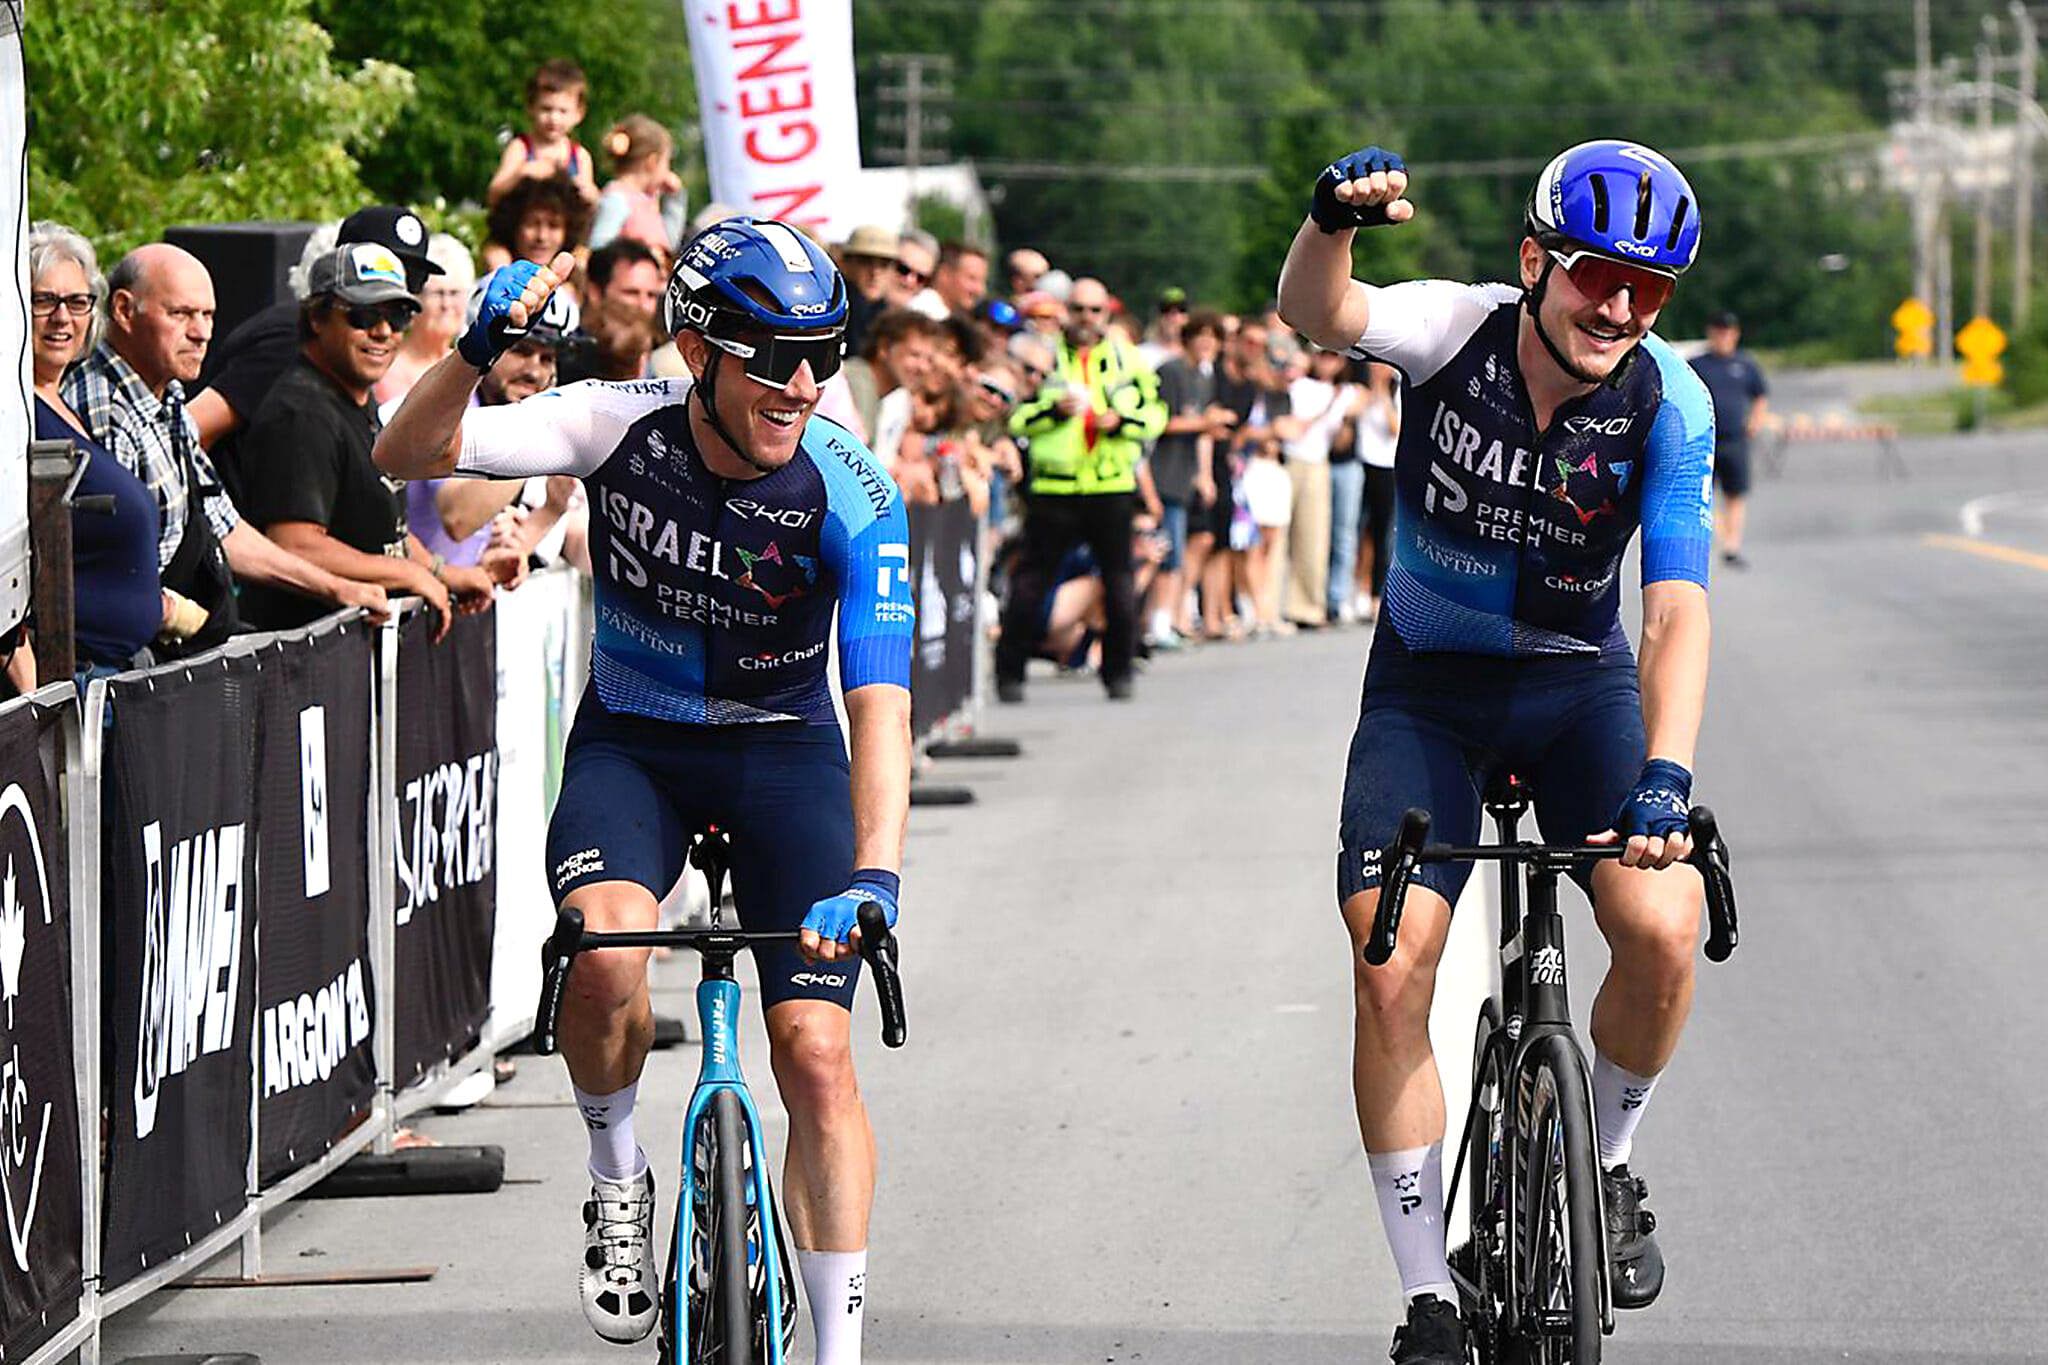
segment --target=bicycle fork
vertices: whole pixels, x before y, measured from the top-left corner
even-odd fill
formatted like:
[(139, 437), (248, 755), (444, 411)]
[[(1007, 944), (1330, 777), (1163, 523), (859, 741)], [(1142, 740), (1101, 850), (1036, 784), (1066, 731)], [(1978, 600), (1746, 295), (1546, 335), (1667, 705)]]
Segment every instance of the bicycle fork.
[(760, 1365), (784, 1365), (787, 1329), (794, 1324), (795, 1304), (784, 1299), (783, 1237), (769, 1181), (770, 1168), (759, 1116), (739, 1064), (737, 1021), (741, 1005), (741, 989), (731, 975), (731, 962), (707, 958), (696, 996), (703, 1047), (699, 1076), (683, 1121), (683, 1179), (669, 1255), (669, 1282), (675, 1288), (668, 1308), (678, 1361), (690, 1339), (688, 1276), (693, 1258), (694, 1210), (703, 1193), (697, 1188), (696, 1137), (701, 1123), (709, 1122), (712, 1100), (721, 1091), (731, 1091), (742, 1105), (751, 1160), (747, 1190), (748, 1204), (759, 1225), (758, 1251), (765, 1290), (765, 1356)]

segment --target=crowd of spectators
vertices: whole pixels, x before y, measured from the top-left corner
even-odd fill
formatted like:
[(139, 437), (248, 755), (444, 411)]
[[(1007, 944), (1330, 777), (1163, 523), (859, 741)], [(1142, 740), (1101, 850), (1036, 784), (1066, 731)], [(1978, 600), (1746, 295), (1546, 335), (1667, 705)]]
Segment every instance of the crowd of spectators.
[[(102, 275), (90, 243), (59, 223), (34, 226), (31, 259), (37, 433), (70, 439), (91, 454), (74, 527), (79, 668), (104, 671), (208, 648), (237, 630), (293, 626), (342, 605), (381, 617), (393, 595), (421, 596), (440, 617), (478, 608), (550, 557), (585, 563), (582, 495), (572, 480), (393, 485), (368, 458), (382, 419), (452, 346), (492, 268), (573, 250), (580, 265), (567, 310), (506, 353), (478, 391), (479, 404), (516, 402), (556, 383), (688, 374), (656, 320), (670, 262), (682, 240), (733, 211), (715, 203), (688, 217), (667, 129), (630, 114), (600, 139), (612, 176), (600, 189), (597, 157), (576, 138), (587, 105), (583, 74), (569, 61), (548, 61), (528, 82), (526, 130), (511, 139), (486, 187), (487, 239), (476, 253), (402, 205), (370, 205), (309, 235), (286, 299), (214, 337), (214, 283), (200, 260), (165, 243), (138, 248)], [(1384, 571), (1397, 417), (1390, 371), (1303, 348), (1271, 312), (1232, 316), (1202, 308), (1173, 288), (1143, 318), (1096, 278), (1075, 278), (1029, 247), (994, 261), (984, 246), (875, 222), (830, 243), (851, 292), (846, 365), (824, 388), (819, 411), (868, 441), (912, 504), (963, 500), (986, 521), (1003, 626), (998, 673), (1006, 699), (1020, 696), (1024, 659), (1099, 670), (1112, 695), (1128, 695), (1133, 659), (1199, 642), (1261, 638), (1373, 617)]]

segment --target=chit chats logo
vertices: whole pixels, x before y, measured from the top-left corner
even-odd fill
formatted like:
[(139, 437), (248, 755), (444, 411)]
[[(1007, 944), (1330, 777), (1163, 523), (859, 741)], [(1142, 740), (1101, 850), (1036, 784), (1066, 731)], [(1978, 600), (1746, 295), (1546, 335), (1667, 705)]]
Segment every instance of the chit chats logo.
[(16, 846), (10, 839), (0, 880), (0, 1021), (5, 1024), (6, 1052), (0, 1063), (0, 1181), (3, 1185), (10, 1253), (18, 1269), (28, 1272), (30, 1243), (46, 1154), (53, 1104), (46, 1100), (38, 1106), (28, 1087), (16, 1033), (22, 969), (32, 924), (38, 921), (46, 930), (52, 923), (47, 872), (34, 815), (22, 786), (10, 783), (0, 798), (0, 836), (18, 819), (25, 834), (26, 864), (17, 866)]

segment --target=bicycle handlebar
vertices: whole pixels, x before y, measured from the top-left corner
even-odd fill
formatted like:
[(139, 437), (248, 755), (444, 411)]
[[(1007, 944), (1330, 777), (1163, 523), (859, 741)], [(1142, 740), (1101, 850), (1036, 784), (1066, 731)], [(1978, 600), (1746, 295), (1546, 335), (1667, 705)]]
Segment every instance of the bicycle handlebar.
[[(541, 948), (543, 975), (534, 1024), (533, 1046), (536, 1053), (549, 1056), (558, 1050), (560, 1014), (576, 955), (591, 950), (662, 947), (731, 952), (753, 944), (798, 940), (796, 931), (759, 932), (717, 928), (600, 932), (586, 931), (581, 911), (566, 907), (558, 911), (556, 927)], [(863, 904), (858, 916), (862, 935), (861, 955), (870, 964), (883, 1016), (882, 1039), (890, 1048), (900, 1048), (907, 1039), (902, 990), (897, 964), (897, 944), (879, 906)]]
[[(1391, 958), (1396, 944), (1407, 890), (1418, 867), (1424, 863), (1475, 860), (1540, 863), (1555, 867), (1579, 862), (1621, 858), (1625, 845), (1556, 846), (1527, 843), (1465, 847), (1423, 844), (1431, 822), (1427, 810), (1411, 809), (1405, 813), (1394, 838), (1382, 855), (1382, 886), (1374, 921), (1361, 954), (1369, 965), (1382, 966)], [(1688, 819), (1693, 851), (1685, 861), (1701, 873), (1710, 925), (1704, 954), (1713, 963), (1725, 962), (1740, 942), (1736, 905), (1728, 864), (1728, 853), (1713, 812), (1705, 806), (1692, 807)]]

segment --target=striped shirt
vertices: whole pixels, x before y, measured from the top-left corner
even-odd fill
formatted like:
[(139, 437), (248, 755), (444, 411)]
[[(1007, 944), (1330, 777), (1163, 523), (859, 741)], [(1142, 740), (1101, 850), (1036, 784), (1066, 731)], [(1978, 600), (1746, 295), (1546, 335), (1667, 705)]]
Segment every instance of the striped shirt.
[(216, 536), (224, 540), (241, 519), (198, 440), (196, 427), (185, 410), (182, 386), (175, 378), (168, 382), (161, 398), (153, 394), (134, 369), (105, 341), (70, 369), (61, 382), (60, 393), (91, 435), (148, 488), (158, 504), (161, 519), (158, 552), (160, 570), (168, 567), (183, 538), (190, 499), (187, 463), (198, 486), (203, 511)]

